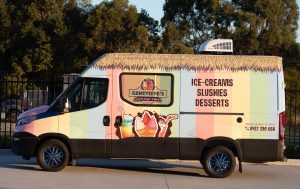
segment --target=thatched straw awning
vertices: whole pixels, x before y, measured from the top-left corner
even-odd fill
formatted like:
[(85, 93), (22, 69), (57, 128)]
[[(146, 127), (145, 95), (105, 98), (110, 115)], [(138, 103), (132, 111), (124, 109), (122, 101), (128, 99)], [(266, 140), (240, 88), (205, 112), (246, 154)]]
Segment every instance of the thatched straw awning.
[(106, 54), (101, 57), (93, 63), (92, 67), (94, 67), (99, 69), (116, 68), (135, 70), (159, 69), (170, 70), (186, 69), (189, 70), (221, 70), (242, 71), (246, 71), (250, 70), (257, 71), (270, 71), (270, 72), (282, 70), (282, 58), (274, 56), (251, 56), (229, 55), (195, 55), (161, 54), (140, 54), (132, 53), (124, 54)]

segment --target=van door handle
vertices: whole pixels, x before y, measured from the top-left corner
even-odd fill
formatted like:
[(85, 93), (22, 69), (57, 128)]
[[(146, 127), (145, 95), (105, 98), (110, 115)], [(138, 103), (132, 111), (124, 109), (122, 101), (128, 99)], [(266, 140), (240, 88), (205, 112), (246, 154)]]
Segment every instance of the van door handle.
[(105, 126), (109, 126), (110, 124), (110, 116), (104, 116), (103, 119), (103, 125)]
[(115, 125), (116, 126), (121, 126), (122, 122), (122, 116), (116, 116)]

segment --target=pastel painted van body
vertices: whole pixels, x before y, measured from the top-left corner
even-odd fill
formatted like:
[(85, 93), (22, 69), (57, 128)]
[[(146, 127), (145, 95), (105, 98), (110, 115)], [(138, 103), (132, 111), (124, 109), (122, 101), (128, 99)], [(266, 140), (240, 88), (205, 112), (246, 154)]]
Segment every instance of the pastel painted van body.
[[(233, 150), (240, 161), (278, 161), (283, 159), (283, 140), (281, 136), (284, 129), (283, 116), (285, 110), (284, 83), (281, 58), (277, 57), (235, 56), (179, 55), (116, 54), (109, 54), (100, 58), (88, 67), (75, 82), (54, 101), (51, 105), (28, 111), (20, 115), (14, 135), (14, 151), (25, 157), (35, 156), (36, 149), (44, 139), (53, 137), (64, 141), (68, 146), (74, 158), (91, 157), (114, 158), (153, 158), (162, 159), (167, 158), (200, 160), (206, 148), (216, 145), (224, 145)], [(32, 144), (28, 149), (27, 144)]]

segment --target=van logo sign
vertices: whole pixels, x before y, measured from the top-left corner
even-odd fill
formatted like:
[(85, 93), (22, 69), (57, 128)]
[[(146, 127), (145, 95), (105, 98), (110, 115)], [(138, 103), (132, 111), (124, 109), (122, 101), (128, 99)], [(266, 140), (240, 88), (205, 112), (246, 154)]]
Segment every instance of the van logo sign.
[(130, 89), (129, 92), (129, 97), (133, 97), (134, 98), (133, 101), (136, 102), (143, 102), (147, 104), (148, 104), (152, 102), (162, 102), (162, 98), (167, 98), (167, 92), (168, 91), (159, 89), (155, 84), (155, 81), (152, 79), (146, 78), (148, 79), (144, 79), (141, 84), (137, 89)]

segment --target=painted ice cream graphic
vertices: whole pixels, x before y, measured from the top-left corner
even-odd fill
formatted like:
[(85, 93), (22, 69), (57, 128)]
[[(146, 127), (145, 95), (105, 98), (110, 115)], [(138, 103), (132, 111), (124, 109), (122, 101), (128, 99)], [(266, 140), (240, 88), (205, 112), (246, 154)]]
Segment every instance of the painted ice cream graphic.
[(149, 115), (151, 114), (147, 111), (145, 111), (142, 116), (142, 117), (137, 116), (135, 119), (134, 126), (135, 131), (139, 137), (155, 137), (157, 133), (158, 129), (158, 125), (156, 119), (154, 115)]
[(178, 119), (178, 115), (176, 114), (170, 114), (172, 115), (168, 115), (166, 118), (159, 116), (159, 119), (158, 124), (160, 128), (160, 131), (158, 137), (165, 137), (168, 129), (169, 128), (169, 124), (172, 120), (177, 119)]
[(120, 127), (119, 126), (121, 138), (127, 138), (132, 137), (134, 136), (133, 131), (133, 121), (134, 117), (132, 115), (126, 114), (125, 113), (124, 109), (123, 109), (119, 107), (118, 110), (120, 111), (122, 118), (122, 123)]
[[(118, 129), (117, 134), (117, 136), (119, 131), (119, 137), (121, 138), (138, 137), (160, 137), (158, 138), (169, 137), (169, 135), (171, 135), (170, 127), (172, 126), (172, 120), (177, 119), (178, 119), (178, 115), (176, 114), (171, 114), (167, 116), (158, 115), (157, 113), (153, 113), (147, 110), (142, 113), (138, 113), (138, 115), (134, 117), (133, 116), (129, 114), (125, 114), (125, 112), (122, 108), (118, 108), (121, 113), (123, 122), (121, 126)], [(168, 136), (167, 134), (168, 130), (170, 132)]]

